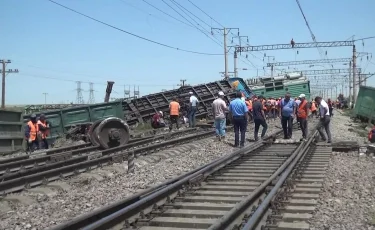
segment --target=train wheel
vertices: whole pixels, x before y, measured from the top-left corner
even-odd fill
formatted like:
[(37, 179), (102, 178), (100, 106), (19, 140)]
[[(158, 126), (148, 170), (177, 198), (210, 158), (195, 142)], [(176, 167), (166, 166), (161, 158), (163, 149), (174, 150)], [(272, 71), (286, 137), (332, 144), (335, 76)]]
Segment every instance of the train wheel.
[(110, 117), (103, 120), (95, 130), (95, 136), (97, 137), (101, 147), (105, 149), (111, 148), (124, 145), (128, 143), (130, 137), (129, 130), (129, 126), (122, 119), (114, 117)]
[(88, 135), (92, 144), (96, 146), (99, 146), (100, 145), (99, 138), (98, 140), (96, 133), (95, 135), (95, 131), (102, 121), (103, 120), (97, 120), (99, 121), (95, 121), (91, 126), (88, 132)]

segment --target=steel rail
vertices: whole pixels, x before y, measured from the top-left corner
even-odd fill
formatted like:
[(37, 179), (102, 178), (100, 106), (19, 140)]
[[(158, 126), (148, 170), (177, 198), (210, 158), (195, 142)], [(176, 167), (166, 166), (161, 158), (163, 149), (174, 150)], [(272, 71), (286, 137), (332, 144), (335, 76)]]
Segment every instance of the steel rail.
[[(19, 168), (33, 168), (37, 165), (39, 169), (41, 164), (48, 163), (52, 163), (58, 161), (64, 154), (68, 157), (74, 156), (78, 156), (81, 154), (88, 153), (100, 150), (100, 146), (88, 146), (90, 147), (79, 148), (71, 151), (65, 152), (32, 158), (28, 157), (27, 159), (23, 159), (18, 161), (13, 161), (6, 163), (0, 165), (0, 172), (4, 172), (4, 176), (10, 172), (12, 172), (12, 169)], [(172, 135), (168, 133), (169, 134), (157, 135), (146, 139), (136, 140), (131, 140), (128, 144), (113, 148), (118, 151), (123, 150), (134, 147), (140, 145), (147, 144), (159, 139), (164, 139), (168, 136)], [(196, 129), (189, 129), (187, 130), (182, 130), (172, 134), (176, 135), (187, 133), (198, 130)], [(3, 179), (0, 177), (0, 181)]]
[[(81, 229), (84, 230), (92, 230), (107, 229), (126, 219), (131, 217), (139, 213), (146, 208), (151, 206), (161, 200), (167, 197), (181, 189), (184, 185), (189, 184), (190, 181), (198, 177), (205, 176), (209, 172), (222, 165), (227, 165), (234, 161), (238, 159), (244, 154), (251, 152), (260, 148), (266, 144), (262, 141), (258, 141), (253, 144), (237, 150), (228, 155), (218, 159), (207, 166), (193, 173), (186, 176), (172, 184), (161, 189), (128, 206), (97, 221)], [(273, 138), (283, 132), (280, 130), (264, 139), (267, 140)]]
[(154, 193), (165, 187), (170, 185), (212, 164), (221, 159), (216, 159), (216, 160), (186, 173), (177, 177), (171, 179), (155, 186), (144, 190), (119, 201), (112, 203), (101, 208), (95, 210), (89, 213), (82, 214), (64, 223), (48, 228), (47, 230), (64, 230), (79, 229), (101, 219), (126, 207), (144, 198), (145, 197)]
[(307, 151), (311, 145), (312, 142), (317, 134), (317, 131), (315, 130), (301, 151), (294, 157), (293, 161), (288, 167), (282, 174), (275, 185), (255, 212), (247, 222), (243, 228), (242, 230), (253, 230), (256, 226), (261, 218), (262, 218), (265, 211), (274, 197), (277, 193), (278, 191), (284, 183), (287, 178), (291, 173), (297, 163), (298, 163), (302, 156), (304, 156)]
[(259, 196), (266, 188), (268, 186), (278, 177), (280, 173), (282, 173), (301, 152), (303, 152), (303, 147), (305, 146), (305, 142), (302, 142), (293, 153), (271, 176), (253, 191), (253, 192), (234, 207), (225, 215), (212, 225), (208, 230), (219, 230), (224, 229), (230, 225), (233, 221), (236, 218), (244, 212)]
[[(210, 131), (204, 131), (200, 133), (190, 135), (147, 146), (124, 152), (120, 151), (124, 150), (124, 146), (103, 150), (93, 159), (92, 155), (77, 157), (67, 161), (59, 162), (58, 161), (59, 167), (29, 175), (22, 174), (22, 177), (14, 178), (6, 181), (0, 182), (0, 194), (7, 194), (11, 192), (20, 191), (29, 187), (34, 187), (44, 183), (47, 183), (54, 180), (60, 179), (61, 175), (68, 176), (74, 175), (83, 170), (86, 170), (92, 167), (105, 164), (112, 162), (120, 162), (127, 160), (129, 153), (134, 153), (134, 155), (138, 155), (154, 149), (156, 149), (178, 144), (195, 139), (205, 137), (209, 135), (212, 135), (216, 132), (212, 130)], [(73, 164), (64, 166), (64, 164), (73, 162)], [(121, 152), (120, 154), (112, 154), (117, 152)], [(82, 162), (75, 163), (81, 160)], [(53, 165), (56, 166), (57, 163)]]

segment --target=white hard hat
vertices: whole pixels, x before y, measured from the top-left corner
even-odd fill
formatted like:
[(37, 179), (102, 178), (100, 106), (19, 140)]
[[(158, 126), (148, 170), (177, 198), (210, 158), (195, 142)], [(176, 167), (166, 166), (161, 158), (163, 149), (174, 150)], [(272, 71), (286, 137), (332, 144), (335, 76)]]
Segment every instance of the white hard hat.
[(223, 96), (224, 96), (224, 94), (221, 90), (220, 92), (219, 90), (218, 95)]
[(307, 96), (305, 94), (301, 94), (300, 93), (299, 98), (305, 98)]
[(163, 112), (161, 111), (159, 111), (159, 114), (163, 115)]
[(194, 93), (191, 91), (188, 93), (192, 95)]

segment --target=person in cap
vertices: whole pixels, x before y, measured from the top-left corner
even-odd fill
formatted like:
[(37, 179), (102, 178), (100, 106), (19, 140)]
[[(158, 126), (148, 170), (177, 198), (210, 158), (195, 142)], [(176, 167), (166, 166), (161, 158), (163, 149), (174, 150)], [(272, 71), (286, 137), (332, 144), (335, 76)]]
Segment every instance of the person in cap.
[(180, 112), (181, 107), (180, 106), (179, 102), (178, 102), (176, 97), (173, 97), (172, 99), (172, 103), (171, 101), (169, 106), (170, 112), (170, 122), (169, 131), (172, 131), (173, 125), (174, 124), (176, 124), (176, 128), (179, 129), (179, 124), (178, 120)]
[(309, 115), (309, 104), (307, 100), (306, 99), (306, 95), (304, 94), (302, 94), (299, 96), (300, 102), (297, 108), (297, 118), (299, 122), (300, 128), (302, 132), (302, 140), (306, 140), (308, 132), (308, 124), (307, 119)]
[[(235, 144), (234, 142), (235, 147), (244, 147), (245, 139), (245, 135), (247, 126), (248, 116), (248, 109), (244, 101), (242, 101), (242, 94), (239, 90), (236, 94), (236, 99), (235, 99), (231, 101), (229, 106), (229, 110), (232, 116), (233, 126), (234, 124), (235, 140)], [(241, 131), (241, 138), (240, 140), (239, 134)]]
[(48, 144), (47, 137), (49, 134), (50, 129), (50, 125), (46, 118), (44, 114), (41, 114), (38, 121), (37, 120), (38, 128), (38, 132), (39, 148), (42, 149), (42, 144), (46, 150), (47, 148), (48, 150)]
[(189, 123), (189, 127), (194, 128), (196, 124), (196, 117), (197, 107), (199, 102), (196, 96), (190, 90), (189, 95), (190, 93), (189, 104), (190, 105), (189, 108), (188, 117)]
[(221, 90), (218, 93), (218, 98), (213, 101), (212, 108), (213, 115), (215, 120), (214, 121), (215, 128), (216, 130), (216, 134), (219, 141), (224, 140), (225, 138), (226, 118), (226, 113), (228, 110), (226, 103), (223, 99), (224, 99), (224, 94)]
[[(331, 138), (330, 125), (331, 115), (330, 117), (329, 107), (327, 103), (319, 96), (318, 95), (315, 99), (315, 101), (319, 107), (319, 114), (320, 120), (318, 124), (318, 128), (317, 128), (321, 137), (323, 141), (328, 141), (326, 142), (331, 143)], [(325, 136), (323, 132), (323, 128), (324, 128), (327, 135), (327, 139)]]
[(27, 142), (27, 152), (32, 152), (37, 148), (39, 147), (37, 139), (38, 127), (36, 114), (31, 114), (30, 119), (25, 127), (25, 131), (24, 135)]
[(262, 102), (263, 97), (261, 94), (259, 97), (258, 95), (258, 100), (253, 103), (253, 119), (255, 127), (254, 130), (254, 140), (257, 141), (258, 141), (258, 132), (261, 125), (263, 127), (261, 135), (261, 137), (262, 139), (265, 135), (268, 128), (268, 126), (266, 120), (266, 116), (264, 112)]
[(166, 126), (163, 118), (163, 112), (161, 111), (159, 111), (153, 115), (151, 122), (151, 126), (155, 129), (161, 128)]

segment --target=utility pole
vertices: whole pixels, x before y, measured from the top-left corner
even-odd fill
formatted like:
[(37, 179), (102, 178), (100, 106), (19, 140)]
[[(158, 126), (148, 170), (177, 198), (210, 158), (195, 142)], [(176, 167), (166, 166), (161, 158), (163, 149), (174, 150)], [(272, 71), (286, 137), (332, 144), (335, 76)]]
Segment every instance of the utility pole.
[(47, 97), (48, 93), (43, 93), (45, 100), (45, 106), (47, 103)]
[(181, 79), (180, 82), (181, 82), (181, 86), (184, 87), (185, 86), (185, 82), (188, 80), (185, 79)]
[(353, 46), (353, 58), (352, 56), (353, 60), (352, 62), (353, 68), (352, 66), (353, 73), (352, 71), (353, 75), (353, 106), (355, 105), (357, 97), (356, 79), (356, 48), (354, 44)]
[(77, 90), (76, 99), (76, 104), (84, 104), (84, 102), (82, 92), (83, 91), (81, 87), (81, 81), (77, 81), (76, 84), (77, 82), (77, 87), (76, 92)]
[[(238, 77), (238, 73), (237, 62), (238, 55), (237, 51), (234, 51), (234, 77)], [(247, 44), (249, 41), (248, 36), (235, 36), (237, 37), (232, 37), (232, 39), (231, 43), (233, 43), (233, 38), (238, 38), (239, 42), (238, 40), (239, 44), (239, 47), (241, 47), (242, 38), (246, 38), (247, 40)]]
[(17, 73), (19, 72), (18, 69), (10, 69), (6, 70), (6, 64), (10, 64), (11, 62), (11, 60), (7, 60), (3, 59), (4, 60), (0, 60), (0, 62), (2, 65), (2, 70), (0, 70), (0, 71), (2, 74), (2, 93), (1, 104), (1, 108), (4, 109), (5, 107), (5, 91), (6, 85), (5, 81), (6, 77), (6, 74), (13, 73)]
[(232, 30), (237, 30), (238, 37), (239, 35), (239, 28), (227, 28), (223, 27), (225, 28), (211, 28), (211, 33), (213, 36), (213, 30), (216, 30), (223, 31), (224, 39), (224, 50), (225, 68), (225, 73), (224, 78), (227, 79), (229, 78), (228, 71), (228, 60), (227, 43), (227, 36), (231, 31)]
[(267, 56), (265, 55), (263, 59), (263, 63), (265, 61), (264, 58), (267, 57), (268, 61), (267, 59), (268, 63), (270, 63), (271, 71), (271, 78), (273, 75), (274, 69), (274, 65), (275, 64), (271, 63), (270, 62), (270, 58), (273, 58), (273, 63), (275, 61), (275, 57), (273, 56)]
[(93, 85), (94, 87), (94, 83), (91, 83), (90, 81), (89, 86), (90, 84), (89, 95), (88, 104), (94, 104), (95, 102), (94, 89)]
[(237, 65), (237, 53), (235, 50), (234, 55), (234, 77), (237, 77), (238, 76)]
[(349, 98), (349, 104), (353, 101), (352, 96), (352, 85), (351, 87), (352, 83), (351, 76), (351, 71), (352, 61), (350, 61), (349, 64), (349, 77), (348, 82)]

